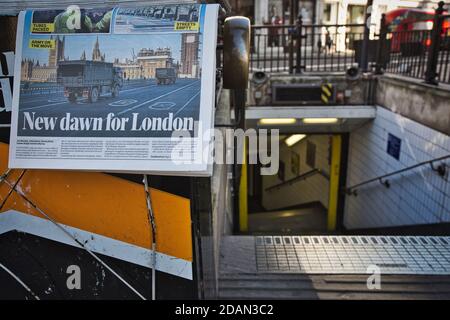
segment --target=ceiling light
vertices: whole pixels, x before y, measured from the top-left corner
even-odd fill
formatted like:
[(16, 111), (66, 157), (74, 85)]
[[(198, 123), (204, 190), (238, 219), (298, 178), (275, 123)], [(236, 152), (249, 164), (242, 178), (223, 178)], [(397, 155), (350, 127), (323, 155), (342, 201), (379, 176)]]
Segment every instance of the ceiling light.
[(337, 123), (339, 119), (337, 118), (305, 118), (301, 121), (306, 124), (326, 124)]
[(264, 119), (260, 119), (259, 123), (262, 125), (280, 125), (293, 124), (297, 121), (296, 120), (295, 118), (262, 118)]
[(306, 137), (306, 135), (304, 134), (294, 134), (290, 136), (284, 141), (289, 148), (298, 142)]

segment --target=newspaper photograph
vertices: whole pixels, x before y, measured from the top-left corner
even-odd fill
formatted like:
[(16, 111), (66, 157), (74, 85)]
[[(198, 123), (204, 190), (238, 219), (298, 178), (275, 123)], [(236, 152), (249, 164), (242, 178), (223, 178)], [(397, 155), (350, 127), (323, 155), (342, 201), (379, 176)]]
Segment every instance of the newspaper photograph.
[(150, 8), (139, 9), (127, 8), (119, 8), (115, 19), (114, 30), (115, 33), (127, 33), (131, 32), (136, 33), (144, 33), (150, 31), (178, 32), (183, 31), (189, 32), (194, 31), (198, 31), (199, 25), (199, 7), (196, 3), (189, 5), (175, 5), (177, 6), (164, 5), (154, 6)]
[(112, 9), (83, 9), (72, 6), (65, 10), (55, 10), (37, 11), (33, 12), (31, 28), (31, 33), (41, 33), (43, 34), (50, 33), (109, 33), (112, 14)]
[(88, 10), (70, 7), (66, 10), (24, 11), (19, 16), (16, 52), (9, 167), (14, 168), (32, 168), (143, 172), (165, 174), (208, 175), (210, 168), (204, 155), (209, 153), (210, 141), (203, 141), (204, 133), (211, 129), (213, 121), (215, 86), (215, 58), (218, 5), (185, 4), (181, 5), (151, 6), (143, 8), (115, 8)]

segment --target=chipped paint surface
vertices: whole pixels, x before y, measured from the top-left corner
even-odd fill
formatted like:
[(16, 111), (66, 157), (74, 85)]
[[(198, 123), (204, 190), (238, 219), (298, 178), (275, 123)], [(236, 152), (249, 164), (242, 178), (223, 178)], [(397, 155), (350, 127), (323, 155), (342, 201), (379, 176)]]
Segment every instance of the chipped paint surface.
[[(94, 252), (129, 262), (149, 268), (152, 264), (152, 259), (153, 251), (148, 249), (81, 230), (68, 226), (62, 225), (65, 229), (88, 248)], [(0, 234), (14, 230), (24, 232), (80, 248), (80, 246), (48, 220), (11, 210), (0, 215)], [(187, 279), (192, 280), (192, 262), (158, 252), (156, 254), (156, 270)], [(98, 280), (100, 285), (104, 280), (101, 276)], [(93, 262), (98, 263), (94, 259)]]
[[(150, 249), (152, 242), (150, 228), (148, 221), (144, 189), (142, 185), (102, 173), (86, 172), (38, 170), (28, 170), (17, 185), (17, 189), (24, 193), (46, 213), (58, 222), (77, 229), (106, 237), (146, 249)], [(184, 260), (192, 262), (192, 244), (190, 203), (189, 199), (155, 189), (151, 189), (151, 197), (158, 231), (157, 248), (158, 252)], [(13, 210), (42, 218), (41, 214), (34, 209), (29, 203), (13, 192), (6, 201), (3, 207), (2, 211)], [(7, 172), (8, 145), (0, 142), (0, 173)], [(0, 187), (0, 201), (5, 200), (11, 188), (4, 182)], [(7, 178), (10, 184), (14, 184), (23, 170), (12, 170)]]

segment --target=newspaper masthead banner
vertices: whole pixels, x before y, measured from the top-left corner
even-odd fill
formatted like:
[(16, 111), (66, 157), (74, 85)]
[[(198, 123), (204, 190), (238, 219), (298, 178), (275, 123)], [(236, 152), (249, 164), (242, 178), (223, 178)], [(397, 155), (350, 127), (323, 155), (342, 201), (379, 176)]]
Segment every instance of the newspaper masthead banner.
[(9, 167), (14, 168), (86, 170), (184, 175), (211, 175), (211, 130), (213, 125), (215, 86), (215, 69), (218, 5), (188, 4), (173, 4), (142, 7), (119, 7), (99, 9), (87, 9), (71, 6), (64, 10), (29, 10), (21, 12), (19, 16), (15, 58)]

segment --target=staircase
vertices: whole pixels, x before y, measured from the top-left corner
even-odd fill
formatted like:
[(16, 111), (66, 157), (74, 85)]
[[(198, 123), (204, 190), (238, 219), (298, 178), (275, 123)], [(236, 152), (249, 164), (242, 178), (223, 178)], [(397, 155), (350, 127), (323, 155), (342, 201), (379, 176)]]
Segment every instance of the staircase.
[(450, 299), (450, 276), (429, 276), (391, 275), (382, 277), (381, 289), (368, 290), (366, 282), (367, 275), (310, 275), (288, 274), (242, 274), (222, 273), (219, 282), (219, 299), (328, 299), (402, 299)]
[[(395, 271), (396, 267), (384, 269), (389, 271), (382, 274), (380, 279), (381, 287), (377, 289), (369, 289), (367, 285), (368, 274), (363, 274), (359, 271), (350, 271), (346, 273), (340, 273), (339, 267), (334, 270), (325, 268), (315, 273), (310, 271), (296, 272), (292, 268), (292, 264), (288, 260), (286, 271), (261, 271), (261, 262), (256, 258), (258, 247), (258, 237), (242, 236), (223, 237), (221, 252), (219, 283), (219, 299), (238, 299), (242, 300), (253, 299), (389, 299), (450, 299), (450, 276), (447, 269), (439, 272), (429, 272), (424, 269), (415, 274), (414, 270), (418, 270), (414, 264)], [(450, 257), (448, 252), (431, 252), (427, 247), (427, 251), (431, 254), (430, 261), (437, 259), (443, 263), (447, 263)], [(347, 247), (346, 252), (350, 255), (342, 259), (342, 268), (353, 268), (349, 258), (352, 254)], [(381, 244), (376, 249), (382, 256), (383, 252)], [(438, 263), (434, 263), (435, 271)], [(281, 266), (280, 260), (276, 263)], [(362, 245), (370, 248), (366, 244)], [(407, 247), (410, 252), (411, 247)], [(312, 268), (310, 263), (308, 268)], [(417, 255), (417, 259), (421, 258)]]

